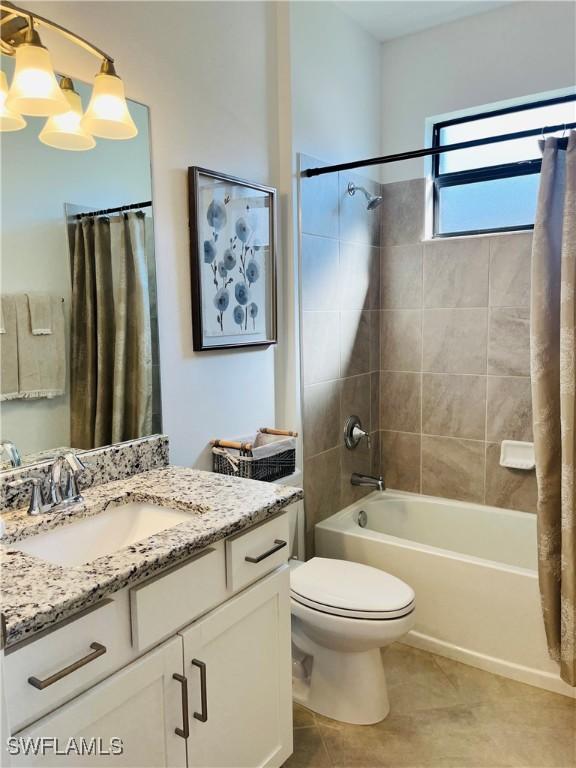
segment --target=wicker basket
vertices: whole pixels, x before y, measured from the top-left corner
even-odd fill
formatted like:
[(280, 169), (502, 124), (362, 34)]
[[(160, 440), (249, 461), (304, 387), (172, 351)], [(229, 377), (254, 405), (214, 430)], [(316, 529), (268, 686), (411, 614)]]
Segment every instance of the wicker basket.
[(296, 466), (296, 433), (287, 433), (264, 428), (254, 435), (240, 438), (233, 440), (212, 440), (213, 470), (218, 473), (250, 479), (270, 482), (294, 474)]

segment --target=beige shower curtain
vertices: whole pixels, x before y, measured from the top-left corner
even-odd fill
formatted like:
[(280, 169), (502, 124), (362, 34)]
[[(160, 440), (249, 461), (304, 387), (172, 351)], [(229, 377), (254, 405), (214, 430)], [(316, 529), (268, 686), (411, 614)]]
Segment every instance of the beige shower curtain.
[(150, 434), (152, 430), (152, 361), (150, 307), (146, 246), (147, 228), (144, 214), (129, 213), (108, 218), (84, 217), (76, 223), (72, 260), (71, 345), (71, 438), (73, 447), (87, 449)]
[(561, 676), (569, 684), (576, 686), (576, 501), (575, 482), (576, 439), (575, 420), (576, 380), (576, 298), (576, 132), (571, 132), (566, 150), (555, 137), (542, 142), (543, 156), (537, 213), (534, 229), (532, 259), (531, 334), (531, 365), (534, 431), (538, 488), (538, 538), (539, 578), (544, 620), (550, 656), (559, 663)]

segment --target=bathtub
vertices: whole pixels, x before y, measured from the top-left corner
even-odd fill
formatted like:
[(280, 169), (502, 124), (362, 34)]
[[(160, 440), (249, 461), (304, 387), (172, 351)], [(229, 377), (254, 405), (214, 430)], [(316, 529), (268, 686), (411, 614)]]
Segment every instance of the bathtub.
[(317, 525), (315, 529), (316, 555), (356, 561), (386, 570), (410, 584), (416, 592), (416, 626), (403, 642), (516, 680), (574, 697), (574, 690), (560, 680), (557, 667), (548, 657), (540, 604), (537, 571), (536, 516), (525, 513), (395, 491), (376, 491)]

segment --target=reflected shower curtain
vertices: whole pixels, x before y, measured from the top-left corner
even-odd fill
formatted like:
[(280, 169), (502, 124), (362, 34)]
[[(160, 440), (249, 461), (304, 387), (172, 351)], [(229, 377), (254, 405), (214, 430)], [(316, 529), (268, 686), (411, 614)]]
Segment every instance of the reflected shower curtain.
[(71, 439), (73, 447), (87, 449), (150, 434), (152, 426), (152, 362), (150, 308), (146, 247), (147, 225), (142, 213), (129, 213), (107, 218), (84, 217), (76, 223), (74, 244), (71, 262), (72, 275), (71, 330)]
[(541, 143), (543, 155), (538, 205), (533, 237), (531, 315), (531, 367), (535, 450), (538, 487), (538, 548), (540, 589), (545, 627), (550, 655), (559, 663), (562, 680), (576, 686), (576, 507), (575, 474), (576, 448), (575, 411), (576, 389), (576, 297), (576, 132), (570, 132), (567, 149), (562, 149), (558, 139), (550, 138)]

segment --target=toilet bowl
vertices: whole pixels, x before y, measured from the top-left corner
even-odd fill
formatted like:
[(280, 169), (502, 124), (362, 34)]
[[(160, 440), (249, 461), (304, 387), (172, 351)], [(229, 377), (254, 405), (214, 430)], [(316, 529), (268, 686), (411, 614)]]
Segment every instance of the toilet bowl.
[(403, 637), (414, 626), (415, 594), (409, 586), (390, 574), (363, 564), (323, 558), (313, 558), (305, 563), (292, 560), (290, 572), (293, 661), (293, 692), (295, 701), (316, 712), (332, 719), (355, 724), (371, 724), (383, 720), (390, 710), (380, 649)]

